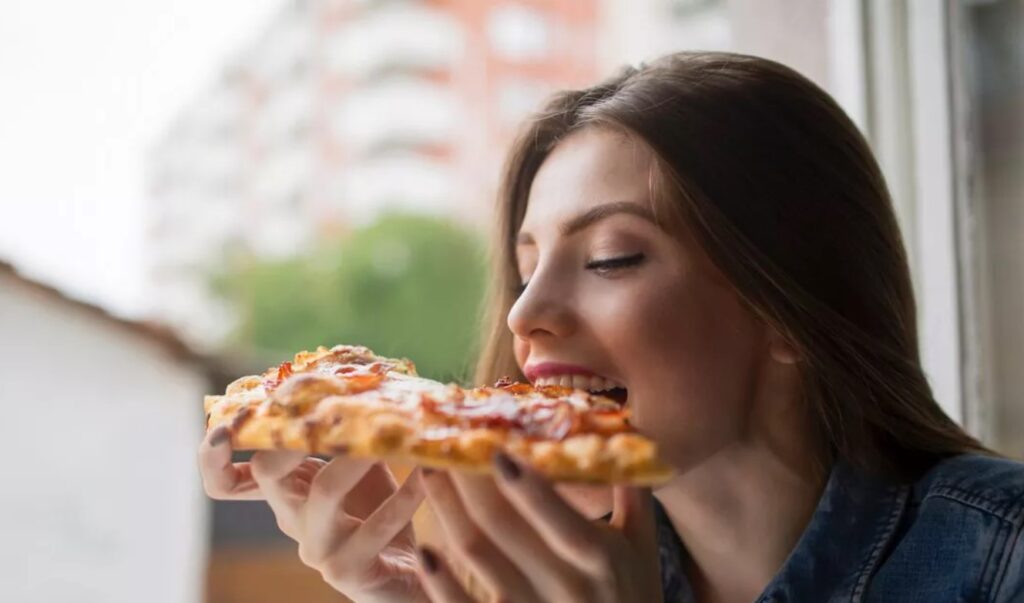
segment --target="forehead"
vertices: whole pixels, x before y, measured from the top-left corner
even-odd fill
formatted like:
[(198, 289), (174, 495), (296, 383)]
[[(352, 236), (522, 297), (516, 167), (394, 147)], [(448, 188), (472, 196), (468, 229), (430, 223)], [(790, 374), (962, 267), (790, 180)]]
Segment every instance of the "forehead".
[(627, 200), (650, 208), (654, 159), (649, 149), (624, 133), (597, 127), (576, 131), (559, 142), (542, 164), (532, 183), (522, 229), (531, 231), (542, 225), (564, 220), (598, 205)]

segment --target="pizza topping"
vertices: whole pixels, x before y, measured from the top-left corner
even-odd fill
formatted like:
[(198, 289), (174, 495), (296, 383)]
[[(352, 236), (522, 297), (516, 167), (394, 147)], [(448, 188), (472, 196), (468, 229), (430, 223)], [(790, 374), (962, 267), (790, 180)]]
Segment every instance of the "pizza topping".
[(259, 376), (244, 376), (230, 383), (226, 389), (226, 394), (235, 394), (250, 391), (262, 385), (263, 381)]
[(304, 414), (326, 396), (337, 395), (347, 393), (346, 384), (342, 380), (313, 373), (300, 373), (289, 378), (277, 388), (271, 391), (269, 400), (288, 409), (289, 414), (293, 416)]
[(461, 427), (445, 425), (439, 426), (435, 426), (431, 425), (422, 430), (420, 434), (421, 438), (425, 440), (446, 440), (457, 437), (464, 431)]
[(348, 378), (367, 376), (378, 376), (382, 377), (388, 372), (394, 368), (393, 364), (382, 362), (374, 362), (369, 364), (347, 364), (339, 366), (333, 364), (325, 366), (323, 370), (328, 373)]
[(613, 408), (609, 409), (595, 409), (593, 412), (583, 415), (583, 419), (584, 425), (583, 430), (587, 432), (609, 435), (628, 432), (632, 430), (628, 422), (628, 411), (620, 408)]
[(558, 385), (542, 386), (533, 386), (527, 383), (521, 383), (517, 382), (502, 386), (501, 389), (513, 394), (520, 395), (524, 395), (536, 392), (549, 398), (561, 398), (570, 394), (574, 391), (571, 387), (567, 387)]
[[(624, 418), (624, 412), (619, 409), (606, 408), (580, 409), (579, 402), (569, 397), (556, 398), (553, 391), (544, 392), (545, 398), (537, 400), (514, 394), (526, 392), (520, 387), (513, 390), (499, 393), (485, 388), (473, 390), (474, 396), (467, 401), (448, 400), (439, 401), (428, 395), (423, 395), (421, 404), (425, 414), (432, 416), (448, 425), (456, 425), (462, 428), (493, 428), (518, 432), (527, 437), (558, 441), (582, 431), (591, 431), (599, 433), (614, 433), (631, 430)], [(478, 397), (483, 393), (491, 393), (485, 398)]]
[(581, 424), (580, 417), (567, 402), (561, 401), (552, 406), (538, 406), (534, 412), (528, 414), (524, 424), (524, 430), (528, 435), (549, 440), (561, 440), (578, 431)]
[(415, 366), (411, 361), (404, 359), (385, 358), (377, 355), (371, 350), (363, 346), (337, 345), (330, 349), (320, 346), (313, 352), (306, 351), (297, 353), (292, 362), (295, 372), (316, 370), (320, 372), (333, 372), (336, 368), (344, 366), (352, 366), (355, 371), (364, 366), (371, 366), (371, 370), (384, 372), (391, 371), (412, 376), (416, 375)]
[(273, 377), (264, 379), (263, 384), (264, 387), (267, 392), (271, 392), (281, 385), (283, 381), (293, 374), (293, 366), (291, 362), (285, 361), (278, 366)]
[(300, 373), (290, 377), (279, 387), (270, 393), (270, 400), (279, 405), (286, 407), (292, 416), (304, 415), (324, 399), (331, 396), (352, 395), (376, 389), (384, 379), (382, 374), (360, 374), (352, 376), (336, 377), (319, 373)]

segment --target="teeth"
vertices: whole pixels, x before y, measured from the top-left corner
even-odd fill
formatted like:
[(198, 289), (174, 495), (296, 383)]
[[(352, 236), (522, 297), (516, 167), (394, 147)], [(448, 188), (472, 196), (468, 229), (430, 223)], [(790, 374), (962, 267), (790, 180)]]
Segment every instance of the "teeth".
[(534, 383), (535, 386), (550, 386), (555, 385), (583, 390), (591, 392), (600, 392), (623, 387), (622, 385), (614, 381), (597, 376), (571, 375), (556, 375), (554, 376), (547, 376), (538, 378)]

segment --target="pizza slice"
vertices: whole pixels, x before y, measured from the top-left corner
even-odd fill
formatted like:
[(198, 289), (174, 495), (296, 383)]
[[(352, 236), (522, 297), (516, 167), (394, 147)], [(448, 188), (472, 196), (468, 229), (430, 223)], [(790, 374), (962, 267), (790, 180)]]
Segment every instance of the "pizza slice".
[(630, 428), (627, 410), (612, 399), (563, 386), (535, 386), (503, 380), (491, 387), (464, 388), (419, 377), (411, 361), (378, 356), (366, 347), (342, 345), (298, 353), (293, 359), (258, 375), (243, 377), (229, 384), (224, 395), (205, 396), (208, 430), (228, 424), (235, 449), (294, 449), (316, 454), (343, 454), (408, 462), (425, 466), (491, 472), (493, 455), (501, 449), (525, 460), (551, 480), (574, 482), (652, 484), (664, 481), (672, 472), (657, 456), (656, 444)]

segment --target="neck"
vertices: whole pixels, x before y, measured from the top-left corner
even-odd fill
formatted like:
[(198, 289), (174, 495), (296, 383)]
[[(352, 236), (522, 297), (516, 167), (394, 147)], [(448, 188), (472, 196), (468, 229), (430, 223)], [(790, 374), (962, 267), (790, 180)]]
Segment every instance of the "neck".
[(749, 424), (757, 426), (757, 433), (749, 434), (681, 473), (655, 493), (689, 554), (687, 574), (697, 600), (706, 603), (750, 602), (756, 599), (782, 567), (809, 522), (822, 493), (826, 477), (817, 461), (820, 451), (807, 435), (814, 430), (801, 416), (800, 405), (780, 403), (758, 406), (778, 409), (769, 416), (758, 417)]

